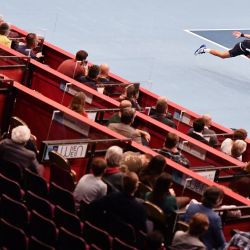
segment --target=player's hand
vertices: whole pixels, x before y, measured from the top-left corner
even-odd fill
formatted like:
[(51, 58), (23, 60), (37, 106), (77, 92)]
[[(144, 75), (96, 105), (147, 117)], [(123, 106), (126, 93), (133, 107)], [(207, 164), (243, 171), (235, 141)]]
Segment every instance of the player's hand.
[(234, 31), (233, 33), (233, 37), (234, 35), (237, 39), (240, 38), (242, 33), (238, 31)]

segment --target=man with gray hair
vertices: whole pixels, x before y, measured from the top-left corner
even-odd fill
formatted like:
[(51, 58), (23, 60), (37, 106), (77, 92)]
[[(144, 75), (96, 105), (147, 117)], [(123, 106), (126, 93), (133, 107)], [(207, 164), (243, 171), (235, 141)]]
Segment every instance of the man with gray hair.
[(205, 126), (203, 132), (204, 137), (206, 138), (206, 135), (210, 135), (208, 136), (209, 142), (209, 144), (214, 147), (218, 145), (218, 141), (215, 131), (211, 129), (210, 128), (212, 124), (212, 119), (211, 115), (207, 114), (204, 114), (202, 117), (203, 121), (204, 119)]
[(0, 162), (10, 162), (20, 166), (22, 169), (27, 168), (31, 169), (32, 171), (41, 175), (43, 174), (43, 166), (39, 164), (36, 158), (36, 154), (32, 151), (25, 148), (25, 144), (29, 141), (31, 135), (30, 130), (27, 126), (18, 126), (13, 129), (11, 133), (11, 139), (5, 139), (0, 142)]
[(123, 149), (118, 146), (111, 146), (107, 151), (105, 157), (105, 159), (107, 163), (107, 167), (105, 171), (105, 173), (103, 177), (104, 182), (106, 182), (111, 190), (112, 191), (116, 191), (114, 192), (121, 190), (122, 184), (122, 179), (124, 174), (121, 171), (120, 164), (122, 159), (123, 153)]

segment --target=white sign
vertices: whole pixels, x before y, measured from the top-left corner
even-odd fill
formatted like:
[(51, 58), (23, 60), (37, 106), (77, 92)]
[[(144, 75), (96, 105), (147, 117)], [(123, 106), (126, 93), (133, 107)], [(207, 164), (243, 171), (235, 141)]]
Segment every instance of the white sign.
[(179, 148), (184, 151), (202, 160), (205, 160), (206, 156), (206, 150), (203, 149), (186, 141), (182, 141), (184, 142), (179, 143)]

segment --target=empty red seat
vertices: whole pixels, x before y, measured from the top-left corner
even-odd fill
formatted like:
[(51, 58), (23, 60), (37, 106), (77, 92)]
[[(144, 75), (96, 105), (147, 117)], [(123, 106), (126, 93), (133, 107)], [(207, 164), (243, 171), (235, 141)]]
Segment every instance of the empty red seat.
[(23, 230), (9, 223), (3, 219), (1, 219), (0, 224), (0, 242), (2, 247), (4, 247), (9, 250), (27, 250), (28, 242), (27, 238)]
[(33, 210), (31, 215), (30, 226), (30, 235), (35, 237), (39, 240), (42, 241), (47, 244), (54, 246), (56, 242), (57, 238), (57, 231), (56, 226), (54, 222), (46, 218), (40, 214)]
[(116, 250), (136, 250), (138, 249), (125, 243), (117, 238), (114, 238), (113, 241), (113, 248), (111, 249)]
[(87, 246), (86, 242), (80, 237), (72, 233), (65, 229), (66, 228), (61, 227), (59, 231), (58, 246), (57, 250), (67, 250), (71, 249), (78, 250), (83, 250), (88, 249)]
[(64, 189), (53, 182), (50, 185), (50, 198), (51, 202), (55, 205), (58, 205), (64, 209), (72, 213), (75, 213), (75, 203), (74, 198), (72, 193), (65, 189)]
[(91, 244), (94, 244), (104, 250), (108, 250), (112, 248), (111, 247), (112, 238), (107, 232), (96, 227), (90, 223), (86, 221), (83, 228), (83, 236), (86, 241)]
[(0, 195), (5, 194), (14, 199), (20, 201), (22, 199), (23, 195), (23, 191), (22, 191), (20, 186), (17, 182), (13, 181), (1, 174), (0, 175)]
[(55, 207), (54, 216), (54, 221), (59, 229), (60, 226), (71, 232), (79, 236), (81, 235), (82, 231), (82, 224), (80, 220), (76, 215), (69, 212), (63, 209), (59, 206), (57, 206)]
[(54, 208), (52, 204), (47, 200), (37, 195), (30, 191), (28, 191), (25, 196), (26, 205), (30, 211), (33, 210), (37, 211), (39, 213), (49, 219), (52, 219), (53, 215), (53, 210)]
[(0, 163), (0, 173), (1, 173), (5, 176), (14, 181), (17, 182), (21, 185), (22, 184), (23, 176), (23, 172), (22, 168), (18, 165), (14, 163), (1, 160)]
[(28, 229), (27, 228), (29, 215), (28, 211), (26, 207), (23, 203), (17, 201), (11, 198), (6, 195), (2, 195), (1, 200), (0, 212), (1, 218), (2, 218), (15, 226), (16, 226), (24, 230)]
[(31, 238), (30, 236), (29, 243), (29, 250), (55, 250), (55, 248), (37, 239), (36, 237), (32, 236)]

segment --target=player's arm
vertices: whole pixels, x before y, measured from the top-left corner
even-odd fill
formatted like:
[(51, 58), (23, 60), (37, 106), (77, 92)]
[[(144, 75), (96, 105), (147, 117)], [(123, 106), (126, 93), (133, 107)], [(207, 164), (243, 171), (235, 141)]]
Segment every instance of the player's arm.
[(250, 39), (250, 34), (245, 34), (239, 31), (234, 31), (233, 34), (236, 38), (244, 37)]

